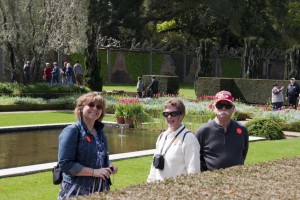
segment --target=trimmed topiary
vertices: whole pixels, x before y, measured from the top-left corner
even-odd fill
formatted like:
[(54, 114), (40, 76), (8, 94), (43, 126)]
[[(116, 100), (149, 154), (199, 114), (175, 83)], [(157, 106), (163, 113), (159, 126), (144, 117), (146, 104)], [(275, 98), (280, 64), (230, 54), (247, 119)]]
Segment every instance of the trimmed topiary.
[(246, 126), (250, 135), (254, 136), (263, 137), (269, 140), (274, 140), (285, 139), (285, 136), (283, 132), (279, 126), (274, 120), (265, 118), (255, 118), (246, 123)]

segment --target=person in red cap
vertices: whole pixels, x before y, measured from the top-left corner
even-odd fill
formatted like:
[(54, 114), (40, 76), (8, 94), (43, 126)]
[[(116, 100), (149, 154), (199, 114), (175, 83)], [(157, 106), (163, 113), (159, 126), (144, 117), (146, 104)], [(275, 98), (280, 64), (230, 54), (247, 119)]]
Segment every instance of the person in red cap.
[(214, 104), (214, 112), (216, 116), (214, 119), (203, 125), (199, 127), (195, 134), (199, 142), (200, 146), (200, 163), (201, 171), (214, 170), (226, 168), (237, 165), (243, 165), (247, 155), (249, 142), (249, 135), (246, 127), (235, 121), (231, 119), (231, 117), (234, 111), (235, 107), (233, 98), (230, 92), (226, 91), (220, 91), (215, 95)]

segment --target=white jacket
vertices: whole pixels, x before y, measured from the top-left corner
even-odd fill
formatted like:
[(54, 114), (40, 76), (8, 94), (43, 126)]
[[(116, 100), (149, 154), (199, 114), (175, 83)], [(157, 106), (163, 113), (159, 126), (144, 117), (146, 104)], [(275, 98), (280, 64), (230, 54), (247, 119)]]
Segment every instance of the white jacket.
[[(184, 127), (184, 130), (179, 134), (170, 147), (167, 152), (164, 156), (164, 169), (162, 170), (156, 169), (151, 163), (151, 167), (149, 175), (147, 179), (147, 182), (161, 181), (165, 179), (170, 177), (174, 177), (183, 174), (188, 174), (200, 172), (200, 156), (199, 154), (200, 150), (200, 146), (198, 141), (192, 132), (191, 132), (186, 128), (183, 125), (174, 132), (170, 132), (164, 131), (158, 138), (156, 144), (156, 149), (155, 154), (160, 154), (163, 145), (162, 155), (163, 154), (178, 132)], [(184, 142), (182, 140), (184, 136)], [(186, 134), (184, 133), (189, 132)]]

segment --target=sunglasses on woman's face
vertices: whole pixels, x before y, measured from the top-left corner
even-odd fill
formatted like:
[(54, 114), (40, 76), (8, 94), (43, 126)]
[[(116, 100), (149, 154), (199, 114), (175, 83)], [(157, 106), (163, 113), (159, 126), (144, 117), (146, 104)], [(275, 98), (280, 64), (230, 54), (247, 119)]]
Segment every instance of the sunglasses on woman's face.
[(101, 110), (102, 109), (102, 105), (97, 104), (99, 105), (94, 104), (96, 103), (91, 102), (87, 105), (91, 108), (97, 107), (96, 108), (98, 109), (96, 110)]
[(215, 105), (217, 109), (221, 109), (225, 107), (225, 109), (230, 109), (234, 106), (232, 104), (226, 103), (218, 103)]
[(181, 112), (177, 111), (173, 111), (171, 112), (164, 112), (162, 113), (164, 117), (168, 117), (170, 114), (171, 117), (175, 117), (181, 114)]

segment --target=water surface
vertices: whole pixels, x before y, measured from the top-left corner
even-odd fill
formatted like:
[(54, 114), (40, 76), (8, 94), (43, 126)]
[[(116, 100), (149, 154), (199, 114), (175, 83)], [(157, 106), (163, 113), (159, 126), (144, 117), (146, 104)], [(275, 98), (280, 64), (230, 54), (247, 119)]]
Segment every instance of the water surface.
[[(0, 133), (0, 169), (23, 166), (57, 161), (58, 141), (58, 137), (62, 129), (31, 131), (25, 131), (5, 133)], [(113, 154), (143, 150), (154, 149), (157, 136), (159, 135), (159, 132), (147, 131), (148, 130), (126, 129), (106, 127), (105, 130), (108, 140), (110, 154)]]

